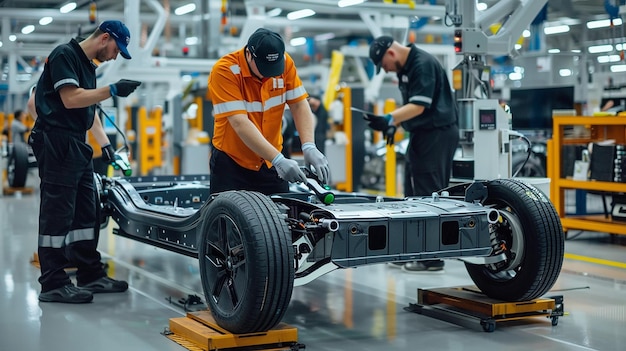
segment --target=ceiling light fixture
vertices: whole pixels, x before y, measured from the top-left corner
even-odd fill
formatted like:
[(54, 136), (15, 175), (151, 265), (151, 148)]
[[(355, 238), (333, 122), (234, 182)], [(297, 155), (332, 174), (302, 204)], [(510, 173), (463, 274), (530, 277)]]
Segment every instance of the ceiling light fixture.
[(28, 25), (24, 27), (23, 27), (21, 31), (22, 34), (28, 34), (32, 33), (35, 29), (35, 26), (33, 25)]
[(614, 65), (610, 67), (611, 72), (626, 72), (626, 65), (622, 64), (623, 65)]
[(290, 40), (290, 45), (293, 46), (300, 46), (306, 44), (307, 40), (305, 37), (297, 37)]
[(619, 55), (605, 55), (601, 56), (598, 56), (597, 59), (598, 63), (603, 63), (618, 62), (621, 60)]
[(11, 35), (9, 35), (9, 41), (13, 42), (17, 40), (17, 36), (13, 34)]
[(69, 2), (61, 7), (59, 11), (62, 13), (68, 13), (76, 9), (77, 5), (75, 2)]
[(560, 49), (552, 48), (554, 49), (549, 49), (548, 52), (549, 53), (553, 54), (560, 53)]
[(317, 41), (326, 41), (335, 38), (335, 34), (331, 32), (326, 33), (320, 34), (314, 36), (314, 40)]
[(190, 3), (179, 7), (175, 9), (174, 13), (177, 15), (183, 15), (192, 12), (196, 10), (196, 6), (194, 3)]
[(613, 46), (609, 44), (605, 44), (607, 45), (601, 45), (591, 46), (588, 48), (588, 52), (591, 53), (598, 53), (609, 52), (613, 50)]
[(544, 33), (547, 35), (557, 34), (569, 32), (570, 28), (568, 25), (556, 25), (558, 26), (545, 27), (544, 29)]
[[(604, 20), (599, 20), (591, 21), (587, 22), (586, 25), (588, 29), (594, 29), (598, 28), (609, 27), (610, 25), (610, 19), (602, 19)], [(622, 24), (622, 22), (621, 18), (617, 18), (613, 20), (613, 25), (617, 26)]]
[(43, 26), (50, 24), (53, 20), (53, 18), (48, 16), (47, 17), (43, 17), (39, 20), (39, 24)]
[(302, 9), (304, 10), (299, 10), (291, 12), (287, 14), (287, 19), (291, 20), (295, 20), (315, 15), (315, 11), (311, 9)]
[(266, 16), (269, 17), (274, 17), (278, 16), (282, 13), (282, 9), (280, 8), (275, 8), (271, 10), (267, 12), (266, 11)]
[(365, 0), (339, 0), (337, 4), (337, 6), (341, 8), (355, 5), (365, 2)]
[(560, 69), (559, 71), (559, 75), (562, 77), (567, 77), (572, 75), (572, 70), (570, 69)]

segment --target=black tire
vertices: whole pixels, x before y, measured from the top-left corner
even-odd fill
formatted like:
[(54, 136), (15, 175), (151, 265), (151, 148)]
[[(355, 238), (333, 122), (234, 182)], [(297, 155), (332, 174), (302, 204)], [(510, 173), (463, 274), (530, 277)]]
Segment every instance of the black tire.
[(283, 214), (269, 197), (256, 192), (240, 191), (231, 191), (219, 194), (208, 206), (203, 225), (199, 245), (199, 262), (202, 284), (207, 303), (217, 324), (228, 331), (237, 334), (267, 331), (277, 325), (281, 320), (290, 302), (295, 275), (294, 258), (290, 231)]
[(29, 167), (29, 155), (28, 146), (23, 143), (13, 143), (12, 151), (9, 156), (7, 169), (8, 177), (8, 183), (10, 187), (20, 188), (25, 186)]
[(494, 225), (496, 242), (504, 242), (506, 246), (507, 261), (492, 265), (479, 265), (466, 263), (466, 267), (472, 280), (481, 291), (491, 298), (507, 301), (527, 301), (540, 297), (550, 290), (556, 281), (562, 267), (564, 252), (564, 235), (558, 214), (552, 204), (541, 191), (523, 182), (512, 179), (502, 179), (487, 182), (488, 197), (484, 202), (485, 206), (498, 209), (502, 217), (503, 221)]

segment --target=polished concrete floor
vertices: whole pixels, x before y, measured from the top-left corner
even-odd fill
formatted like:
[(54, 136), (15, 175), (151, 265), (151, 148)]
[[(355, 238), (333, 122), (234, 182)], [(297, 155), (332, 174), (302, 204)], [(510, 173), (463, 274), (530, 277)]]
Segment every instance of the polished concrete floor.
[[(602, 233), (569, 233), (566, 245), (567, 258), (557, 284), (548, 295), (563, 295), (566, 315), (560, 318), (557, 326), (552, 326), (549, 319), (540, 317), (498, 324), (494, 333), (484, 333), (477, 323), (463, 326), (404, 310), (407, 306), (417, 302), (417, 289), (472, 285), (462, 263), (448, 259), (444, 274), (412, 274), (384, 265), (374, 265), (355, 269), (335, 271), (304, 286), (295, 288), (284, 322), (298, 328), (299, 342), (306, 345), (307, 350), (556, 350), (624, 350), (626, 337), (626, 236), (612, 236)], [(36, 251), (38, 203), (38, 193), (0, 197), (0, 351), (43, 350), (49, 351), (72, 350), (108, 351), (115, 350), (186, 350), (162, 334), (168, 326), (169, 319), (183, 316), (185, 312), (178, 301), (191, 295), (203, 296), (196, 260), (113, 235), (110, 229), (102, 230), (100, 247), (111, 276), (129, 281), (130, 289), (125, 293), (96, 295), (92, 304), (76, 305), (38, 302), (39, 285), (37, 281), (39, 270), (29, 262)], [(35, 176), (31, 173), (28, 184), (37, 187)]]

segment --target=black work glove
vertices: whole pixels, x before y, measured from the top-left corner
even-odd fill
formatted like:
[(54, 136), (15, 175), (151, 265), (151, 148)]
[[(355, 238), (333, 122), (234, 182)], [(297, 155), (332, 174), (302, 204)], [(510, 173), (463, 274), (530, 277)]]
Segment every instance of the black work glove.
[(371, 129), (384, 132), (386, 131), (389, 125), (389, 121), (391, 120), (391, 116), (392, 115), (388, 114), (384, 116), (379, 116), (371, 114), (364, 114), (363, 117), (365, 120), (369, 122), (368, 125)]
[(138, 86), (142, 84), (140, 81), (129, 80), (125, 79), (122, 79), (117, 82), (109, 86), (111, 95), (112, 96), (128, 97)]
[(394, 145), (394, 139), (397, 128), (395, 125), (391, 124), (392, 118), (391, 114), (387, 114), (384, 116), (379, 116), (371, 114), (364, 114), (364, 119), (369, 122), (368, 125), (371, 129), (382, 132), (385, 138), (387, 145)]
[(368, 125), (371, 129), (378, 131), (385, 131), (389, 125), (388, 121), (383, 117), (381, 116), (364, 115), (364, 119), (369, 122)]
[(388, 125), (386, 130), (384, 131), (383, 132), (387, 145), (394, 145), (395, 140), (394, 140), (397, 127), (393, 125)]
[(110, 164), (114, 163), (115, 155), (115, 151), (111, 144), (107, 144), (101, 148), (102, 152), (102, 159), (105, 163)]

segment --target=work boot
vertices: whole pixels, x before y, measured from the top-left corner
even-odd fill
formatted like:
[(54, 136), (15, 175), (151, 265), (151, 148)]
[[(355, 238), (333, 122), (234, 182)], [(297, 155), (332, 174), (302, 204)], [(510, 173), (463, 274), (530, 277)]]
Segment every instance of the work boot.
[(94, 281), (90, 283), (83, 285), (79, 284), (79, 288), (87, 290), (93, 293), (110, 293), (123, 292), (128, 289), (128, 283), (124, 281), (112, 279), (112, 278), (105, 276)]
[(431, 260), (427, 261), (417, 261), (409, 262), (405, 263), (401, 270), (411, 273), (420, 273), (425, 272), (432, 273), (436, 272), (438, 273), (442, 273), (445, 265), (444, 261), (440, 260)]
[(45, 292), (40, 293), (38, 299), (42, 302), (50, 302), (73, 303), (90, 303), (93, 299), (93, 294), (89, 291), (81, 289), (77, 287), (70, 283), (62, 287)]

